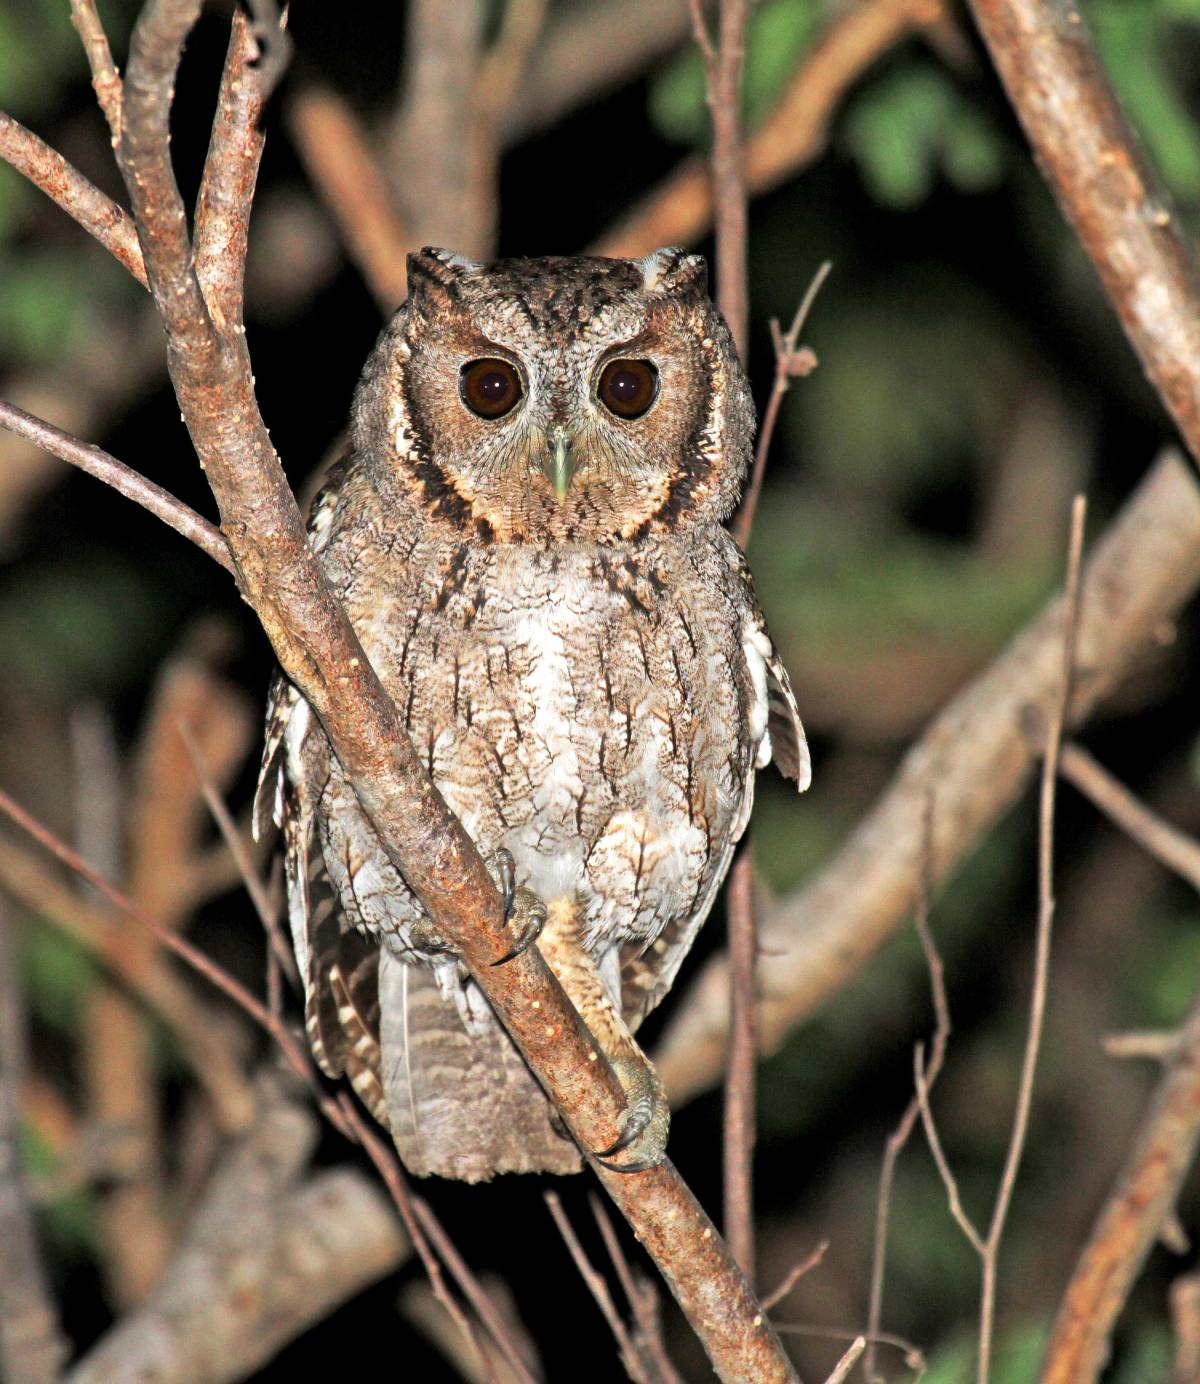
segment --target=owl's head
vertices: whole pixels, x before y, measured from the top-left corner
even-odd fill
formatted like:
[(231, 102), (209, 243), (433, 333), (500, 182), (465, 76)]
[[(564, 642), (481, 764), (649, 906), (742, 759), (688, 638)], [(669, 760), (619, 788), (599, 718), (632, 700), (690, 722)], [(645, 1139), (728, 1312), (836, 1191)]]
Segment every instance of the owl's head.
[(428, 248), (408, 258), (409, 298), (385, 330), (365, 371), (354, 408), (354, 447), (378, 472), (378, 484), (399, 484), (436, 519), (496, 542), (612, 542), (726, 517), (736, 501), (750, 455), (755, 417), (749, 389), (727, 329), (708, 296), (704, 259), (676, 249), (662, 249), (642, 259), (550, 258), (474, 263), (446, 251)]

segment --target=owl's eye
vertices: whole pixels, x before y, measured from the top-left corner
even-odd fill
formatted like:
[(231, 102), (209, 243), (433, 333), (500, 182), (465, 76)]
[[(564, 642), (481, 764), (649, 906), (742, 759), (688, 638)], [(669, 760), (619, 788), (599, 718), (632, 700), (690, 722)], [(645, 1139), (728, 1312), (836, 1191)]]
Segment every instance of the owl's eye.
[(498, 358), (484, 358), (464, 364), (460, 376), (460, 393), (464, 402), (471, 411), (484, 418), (497, 419), (508, 413), (520, 400), (522, 389), (519, 373), (509, 362)]
[(658, 390), (658, 371), (649, 360), (620, 359), (609, 362), (601, 374), (597, 389), (598, 398), (612, 412), (623, 419), (635, 419), (645, 414), (655, 400)]

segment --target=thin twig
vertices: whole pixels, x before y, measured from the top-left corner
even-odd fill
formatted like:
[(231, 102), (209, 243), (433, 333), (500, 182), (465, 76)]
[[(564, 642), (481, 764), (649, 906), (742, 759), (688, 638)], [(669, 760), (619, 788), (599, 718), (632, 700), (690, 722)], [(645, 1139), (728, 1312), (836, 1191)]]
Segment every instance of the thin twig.
[(863, 1354), (868, 1342), (865, 1337), (859, 1336), (846, 1351), (828, 1377), (825, 1384), (844, 1384), (854, 1366)]
[(553, 1191), (546, 1191), (543, 1196), (555, 1224), (568, 1249), (576, 1268), (599, 1308), (616, 1342), (623, 1367), (634, 1384), (655, 1384), (644, 1370), (627, 1328), (615, 1306), (604, 1277), (592, 1266), (562, 1207), (560, 1198)]
[(247, 842), (235, 823), (221, 794), (208, 771), (198, 744), (186, 721), (180, 720), (178, 724), (179, 733), (191, 758), (204, 799), (235, 864), (267, 937), (269, 950), (294, 986), (299, 986), (300, 980), (293, 951), (284, 938), (280, 927), (278, 898), (273, 899), (267, 886), (258, 874)]
[(738, 546), (745, 550), (749, 542), (765, 472), (766, 463), (782, 400), (793, 378), (806, 376), (816, 367), (817, 361), (813, 351), (799, 348), (799, 336), (819, 291), (832, 268), (831, 261), (824, 261), (815, 273), (799, 305), (787, 333), (781, 333), (778, 321), (773, 318), (770, 323), (775, 357), (775, 376), (759, 433), (751, 475), (738, 509), (729, 528)]
[(1060, 756), (1060, 773), (1128, 835), (1169, 869), (1200, 891), (1200, 842), (1166, 821), (1134, 795), (1083, 748), (1074, 742), (1063, 744)]
[(8, 402), (0, 400), (0, 425), (109, 485), (160, 519), (195, 544), (228, 571), (236, 575), (236, 568), (225, 539), (219, 529), (161, 488), (101, 449), (80, 440)]
[(6, 114), (0, 111), (0, 157), (35, 185), (110, 252), (145, 288), (149, 285), (133, 219), (120, 207), (39, 137)]
[[(931, 1043), (931, 1060), (924, 1074), (926, 1093), (931, 1089), (943, 1067), (952, 1027), (944, 976), (944, 966), (930, 930), (929, 918), (933, 881), (937, 874), (934, 856), (934, 791), (931, 787), (926, 800), (914, 920), (929, 975), (935, 1027)], [(886, 1143), (878, 1187), (870, 1285), (864, 1376), (869, 1383), (875, 1379), (875, 1346), (881, 1326), (890, 1203), (897, 1161), (922, 1113), (919, 1098), (915, 1093)]]
[(732, 1254), (753, 1286), (754, 1280), (753, 1152), (755, 1141), (755, 1082), (757, 1058), (757, 1000), (756, 987), (757, 935), (755, 913), (755, 875), (753, 857), (748, 843), (743, 843), (726, 888), (730, 967), (730, 1033), (723, 1126), (724, 1232)]
[(95, 5), (95, 0), (70, 0), (72, 23), (78, 32), (87, 57), (97, 101), (109, 127), (114, 148), (120, 137), (122, 113), (122, 82), (111, 55), (109, 44)]
[(821, 1264), (830, 1246), (830, 1241), (823, 1240), (803, 1259), (792, 1267), (774, 1290), (762, 1298), (762, 1304), (765, 1310), (770, 1310), (786, 1297), (793, 1289), (799, 1280)]
[(711, 170), (715, 226), (718, 303), (741, 359), (746, 358), (749, 323), (749, 305), (747, 276), (748, 212), (741, 115), (741, 98), (748, 0), (718, 0), (718, 42), (714, 46), (699, 0), (688, 0), (693, 33), (705, 63), (707, 96), (713, 131)]
[(424, 1198), (414, 1198), (412, 1202), (414, 1212), (437, 1252), (518, 1379), (523, 1384), (537, 1384), (537, 1378), (530, 1361), (523, 1356), (520, 1346), (508, 1329), (490, 1296), (466, 1263)]

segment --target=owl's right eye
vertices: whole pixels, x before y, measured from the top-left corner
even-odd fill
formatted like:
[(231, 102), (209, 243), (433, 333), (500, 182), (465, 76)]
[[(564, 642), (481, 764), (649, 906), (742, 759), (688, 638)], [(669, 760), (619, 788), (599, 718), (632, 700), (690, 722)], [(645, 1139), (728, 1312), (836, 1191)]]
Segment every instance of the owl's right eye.
[(497, 419), (510, 412), (520, 399), (522, 391), (520, 375), (512, 364), (500, 358), (484, 358), (464, 364), (460, 376), (460, 394), (467, 407), (478, 416), (488, 419)]

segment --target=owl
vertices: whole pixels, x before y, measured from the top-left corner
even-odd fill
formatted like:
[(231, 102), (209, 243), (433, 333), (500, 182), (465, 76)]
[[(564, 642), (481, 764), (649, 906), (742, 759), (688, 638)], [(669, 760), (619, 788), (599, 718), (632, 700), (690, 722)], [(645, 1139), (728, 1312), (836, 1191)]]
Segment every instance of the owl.
[[(662, 1159), (669, 1118), (665, 1096), (633, 1033), (668, 990), (713, 903), (751, 810), (755, 771), (771, 761), (803, 790), (809, 782), (809, 756), (790, 683), (765, 627), (744, 557), (723, 526), (738, 499), (755, 431), (752, 396), (726, 327), (708, 296), (704, 260), (670, 248), (637, 260), (544, 257), (481, 264), (432, 247), (409, 257), (409, 298), (385, 329), (365, 367), (352, 407), (349, 449), (311, 509), (310, 541), (432, 779), (491, 867), (509, 906), (516, 947), (538, 946), (612, 1064), (628, 1099), (619, 1141), (598, 1156), (627, 1171)], [(477, 1181), (505, 1171), (577, 1171), (581, 1158), (490, 1006), (383, 850), (318, 720), (297, 690), (280, 676), (272, 689), (256, 814), (260, 831), (272, 817), (284, 832), (289, 921), (305, 993), (307, 1035), (324, 1071), (347, 1075), (412, 1172)]]

